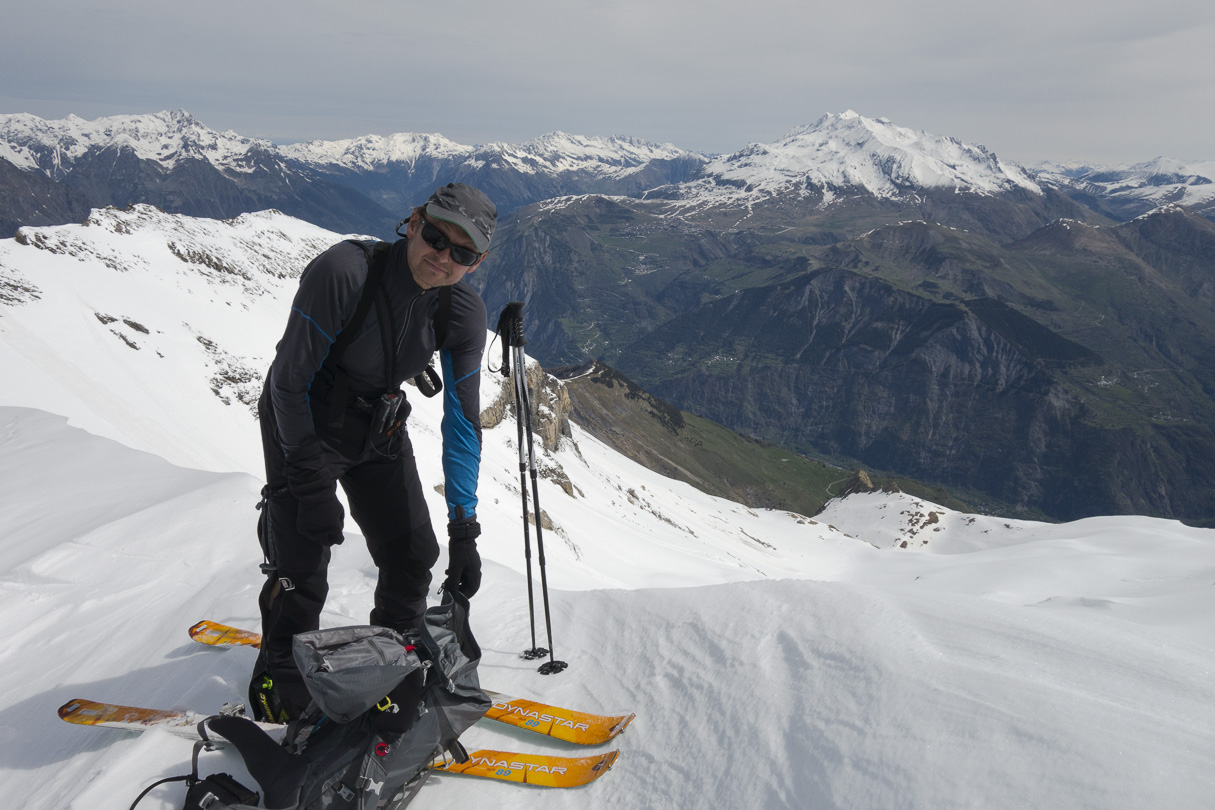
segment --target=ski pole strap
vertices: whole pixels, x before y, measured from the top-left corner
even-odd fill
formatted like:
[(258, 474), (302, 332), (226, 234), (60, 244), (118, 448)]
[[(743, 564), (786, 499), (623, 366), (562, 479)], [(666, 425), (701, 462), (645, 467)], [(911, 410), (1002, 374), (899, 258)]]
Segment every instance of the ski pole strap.
[(496, 329), (496, 333), (502, 340), (503, 356), (502, 371), (503, 377), (510, 376), (510, 349), (514, 347), (521, 347), (527, 342), (523, 334), (522, 316), (523, 302), (516, 301), (508, 303), (501, 312)]

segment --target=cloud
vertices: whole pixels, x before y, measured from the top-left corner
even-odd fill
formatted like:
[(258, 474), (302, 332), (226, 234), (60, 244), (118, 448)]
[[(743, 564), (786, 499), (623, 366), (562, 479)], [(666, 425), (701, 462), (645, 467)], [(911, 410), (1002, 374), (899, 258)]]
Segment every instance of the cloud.
[[(1215, 87), (1215, 6), (1183, 0), (1116, 9), (1088, 0), (1016, 0), (991, 7), (953, 0), (909, 4), (888, 0), (820, 6), (782, 0), (674, 4), (637, 0), (419, 3), (396, 0), (217, 2), (189, 5), (136, 0), (48, 0), (11, 9), (0, 37), (0, 102), (9, 109), (56, 117), (186, 108), (212, 127), (283, 140), (434, 130), (465, 143), (524, 140), (555, 129), (588, 134), (627, 134), (709, 151), (734, 151), (752, 141), (773, 141), (793, 127), (848, 108), (987, 145), (1014, 159), (1029, 160), (1086, 149), (1092, 159), (1141, 159), (1163, 153), (1211, 160), (1206, 134), (1215, 122), (1210, 88)], [(1173, 124), (1149, 129), (1150, 138), (1130, 131), (1157, 117)]]

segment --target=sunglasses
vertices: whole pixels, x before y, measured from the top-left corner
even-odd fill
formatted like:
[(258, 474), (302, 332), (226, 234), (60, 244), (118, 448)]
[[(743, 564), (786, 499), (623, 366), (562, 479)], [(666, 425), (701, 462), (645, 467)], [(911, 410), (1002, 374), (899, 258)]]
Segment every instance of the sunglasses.
[(475, 265), (483, 255), (475, 250), (455, 245), (436, 227), (423, 217), (422, 221), (421, 236), (427, 245), (438, 252), (449, 249), (451, 259), (458, 264), (466, 267)]

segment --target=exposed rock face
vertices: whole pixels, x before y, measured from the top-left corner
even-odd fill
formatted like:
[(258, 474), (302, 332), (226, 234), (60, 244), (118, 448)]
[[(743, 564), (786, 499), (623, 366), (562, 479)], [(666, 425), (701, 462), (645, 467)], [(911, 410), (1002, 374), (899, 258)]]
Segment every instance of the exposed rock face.
[(787, 283), (735, 293), (665, 325), (620, 355), (622, 369), (660, 397), (741, 431), (796, 448), (813, 448), (921, 479), (979, 488), (1017, 506), (1046, 508), (1055, 516), (1068, 518), (1114, 510), (1157, 514), (1180, 508), (1199, 510), (1204, 490), (1215, 478), (1214, 462), (1199, 462), (1194, 451), (1182, 459), (1181, 446), (1215, 450), (1210, 429), (1200, 425), (1109, 430), (1091, 423), (1088, 401), (1059, 374), (1097, 362), (1095, 355), (996, 302), (940, 303), (896, 289), (883, 281), (840, 270), (816, 272)]
[[(572, 407), (563, 383), (545, 372), (537, 363), (531, 362), (527, 366), (524, 378), (528, 387), (532, 429), (544, 449), (551, 451), (558, 449), (562, 438), (572, 439), (569, 417)], [(481, 420), (484, 428), (493, 428), (500, 424), (508, 414), (514, 414), (516, 405), (512, 380), (503, 377), (497, 397), (482, 409)]]

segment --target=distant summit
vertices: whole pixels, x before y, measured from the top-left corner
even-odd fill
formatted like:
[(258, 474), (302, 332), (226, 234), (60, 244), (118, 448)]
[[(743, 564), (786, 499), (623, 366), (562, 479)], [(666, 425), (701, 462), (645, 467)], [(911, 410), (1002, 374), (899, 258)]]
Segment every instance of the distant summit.
[(901, 199), (926, 190), (943, 189), (966, 193), (993, 194), (1019, 190), (1040, 195), (1041, 189), (1026, 170), (1013, 163), (1002, 161), (982, 146), (967, 144), (953, 138), (900, 127), (884, 118), (868, 118), (850, 110), (840, 114), (827, 114), (812, 124), (796, 128), (780, 140), (770, 144), (753, 144), (737, 152), (709, 161), (698, 181), (686, 184), (677, 196), (705, 203), (737, 203), (746, 198), (757, 199), (787, 194), (822, 195), (824, 206), (840, 194), (860, 190), (880, 198)]

